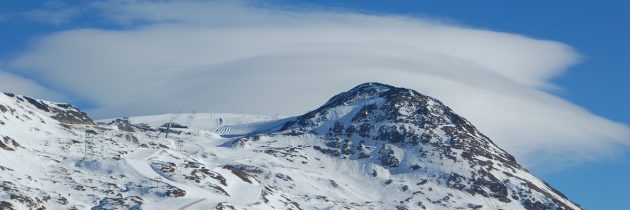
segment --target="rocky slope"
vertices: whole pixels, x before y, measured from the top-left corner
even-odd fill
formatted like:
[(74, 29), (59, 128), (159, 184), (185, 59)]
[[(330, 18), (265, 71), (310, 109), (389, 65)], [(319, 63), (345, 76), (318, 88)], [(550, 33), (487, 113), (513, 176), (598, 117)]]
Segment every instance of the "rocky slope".
[[(437, 100), (412, 90), (375, 83), (366, 83), (334, 97), (318, 109), (297, 117), (279, 119), (229, 114), (194, 114), (178, 122), (175, 115), (131, 117), (130, 121), (116, 120), (95, 124), (82, 112), (70, 105), (48, 102), (10, 94), (0, 94), (0, 209), (291, 209), (582, 209), (574, 203), (520, 166), (512, 156), (497, 146), (466, 120)], [(166, 139), (159, 126), (172, 120), (189, 128), (176, 128)]]
[[(463, 193), (498, 201), (492, 208), (499, 208), (503, 205), (515, 203), (526, 209), (575, 209), (580, 207), (570, 201), (562, 194), (531, 174), (516, 162), (515, 158), (497, 146), (487, 137), (482, 134), (469, 122), (436, 99), (421, 94), (413, 90), (376, 83), (365, 83), (334, 97), (321, 107), (285, 124), (280, 133), (313, 133), (326, 142), (324, 147), (313, 147), (322, 153), (345, 159), (357, 160), (375, 163), (387, 170), (390, 175), (403, 175), (412, 174), (420, 179), (419, 183), (427, 181), (439, 184), (440, 192), (427, 195), (428, 189), (420, 185), (399, 180), (391, 179), (392, 183), (403, 183), (400, 188), (407, 189), (406, 199), (400, 202), (404, 206), (421, 206), (434, 205), (450, 207), (447, 203), (460, 203), (455, 193)], [(483, 206), (472, 202), (458, 207)], [(375, 169), (371, 175), (379, 178), (379, 174)]]

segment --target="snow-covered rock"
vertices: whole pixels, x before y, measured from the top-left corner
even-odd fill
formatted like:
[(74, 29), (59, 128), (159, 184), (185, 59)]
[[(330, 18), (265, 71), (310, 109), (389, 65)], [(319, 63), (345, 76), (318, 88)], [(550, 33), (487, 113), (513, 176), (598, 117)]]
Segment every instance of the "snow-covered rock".
[[(582, 209), (519, 165), (513, 156), (501, 149), (466, 120), (437, 100), (412, 90), (375, 83), (366, 83), (332, 98), (320, 108), (300, 116), (280, 119), (254, 115), (211, 113), (160, 115), (131, 117), (126, 120), (102, 120), (96, 125), (82, 112), (72, 106), (7, 94), (0, 94), (0, 209), (228, 209)], [(173, 122), (183, 126), (170, 129), (168, 139), (159, 126)]]

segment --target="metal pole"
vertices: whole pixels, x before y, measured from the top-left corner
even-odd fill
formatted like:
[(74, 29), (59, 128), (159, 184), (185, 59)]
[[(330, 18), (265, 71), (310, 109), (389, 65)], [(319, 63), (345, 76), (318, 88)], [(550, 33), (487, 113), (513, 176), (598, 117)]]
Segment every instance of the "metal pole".
[(172, 124), (172, 122), (169, 122), (168, 126), (167, 127), (166, 134), (165, 138), (168, 138), (168, 133), (169, 135), (170, 128)]

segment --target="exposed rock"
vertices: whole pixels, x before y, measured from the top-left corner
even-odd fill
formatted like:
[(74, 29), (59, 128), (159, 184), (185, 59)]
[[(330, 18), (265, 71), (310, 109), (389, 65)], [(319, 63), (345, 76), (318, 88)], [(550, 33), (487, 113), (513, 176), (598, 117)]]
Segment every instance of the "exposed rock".
[[(486, 136), (481, 133), (468, 121), (437, 100), (412, 90), (376, 83), (365, 83), (333, 97), (321, 107), (287, 122), (278, 132), (283, 133), (315, 133), (321, 137), (326, 147), (313, 146), (313, 149), (334, 157), (348, 157), (352, 159), (368, 159), (393, 172), (438, 171), (431, 180), (449, 188), (493, 199), (506, 203), (515, 201), (522, 204), (525, 208), (553, 208), (570, 209), (568, 205), (556, 199), (555, 195), (565, 197), (542, 181), (540, 184), (551, 190), (544, 190), (536, 185), (528, 186), (531, 182), (513, 175), (506, 177), (499, 177), (490, 171), (496, 170), (510, 173), (517, 170), (528, 173), (522, 166), (517, 163), (514, 157), (497, 146)], [(510, 189), (521, 188), (511, 183), (522, 183), (523, 189), (529, 189), (537, 194), (529, 200), (522, 189), (519, 195), (510, 195)], [(472, 176), (464, 176), (453, 171), (464, 171)], [(444, 204), (448, 200), (435, 200), (435, 204)], [(429, 181), (425, 179), (416, 186), (421, 186)], [(472, 203), (469, 208), (482, 208)], [(353, 141), (361, 141), (355, 146), (351, 146)], [(377, 172), (373, 170), (371, 175), (376, 178)], [(393, 180), (389, 179), (384, 184), (389, 185)], [(379, 148), (375, 156), (374, 149), (369, 148)], [(443, 199), (452, 199), (449, 195)], [(540, 200), (541, 195), (547, 199)], [(444, 168), (439, 165), (450, 165)]]

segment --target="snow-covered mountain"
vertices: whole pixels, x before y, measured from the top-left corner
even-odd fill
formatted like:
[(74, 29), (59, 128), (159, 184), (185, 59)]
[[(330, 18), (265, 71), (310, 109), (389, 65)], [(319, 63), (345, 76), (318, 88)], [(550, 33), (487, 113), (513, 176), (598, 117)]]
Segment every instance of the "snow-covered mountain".
[(43, 101), (11, 94), (0, 94), (0, 209), (269, 209), (582, 209), (563, 195), (527, 171), (509, 154), (497, 146), (466, 120), (437, 100), (412, 90), (375, 83), (366, 83), (333, 97), (320, 108), (297, 117), (283, 118), (252, 115), (211, 113), (142, 116), (119, 119), (101, 120), (95, 125), (86, 114), (70, 105)]

